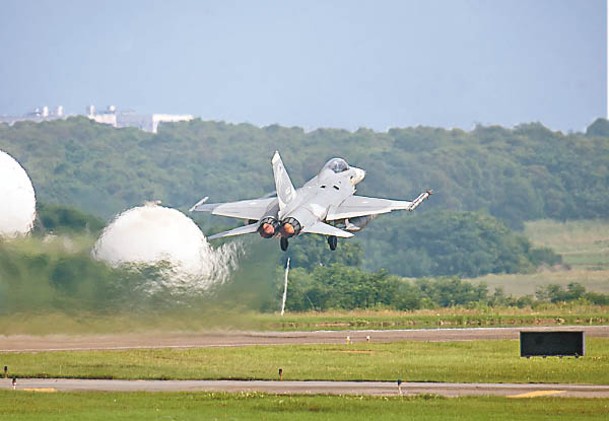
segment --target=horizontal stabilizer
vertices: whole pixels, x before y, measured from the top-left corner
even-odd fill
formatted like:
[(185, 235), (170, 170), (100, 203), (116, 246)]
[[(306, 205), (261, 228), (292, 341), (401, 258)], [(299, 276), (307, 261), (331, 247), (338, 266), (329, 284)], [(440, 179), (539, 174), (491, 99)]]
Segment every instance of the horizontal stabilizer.
[(258, 228), (258, 222), (255, 223), (235, 228), (231, 230), (225, 231), (208, 237), (209, 240), (213, 240), (215, 239), (229, 237), (252, 233), (256, 232)]
[(308, 227), (306, 227), (300, 232), (304, 233), (319, 234), (329, 236), (334, 236), (342, 238), (348, 238), (353, 237), (352, 233), (347, 232), (323, 222), (318, 222)]
[(258, 220), (267, 215), (266, 213), (269, 208), (277, 202), (277, 198), (271, 197), (269, 198), (265, 198), (239, 201), (234, 202), (207, 204), (205, 198), (200, 201), (191, 208), (191, 211), (204, 212), (209, 212), (214, 215), (253, 220)]

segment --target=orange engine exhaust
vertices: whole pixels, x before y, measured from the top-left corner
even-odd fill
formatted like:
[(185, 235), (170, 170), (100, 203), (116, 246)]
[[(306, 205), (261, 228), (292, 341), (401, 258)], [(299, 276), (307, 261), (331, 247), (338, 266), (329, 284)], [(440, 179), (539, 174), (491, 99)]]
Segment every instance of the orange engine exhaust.
[(294, 218), (290, 217), (281, 221), (279, 230), (282, 237), (289, 238), (299, 234), (301, 230), (301, 226), (298, 220)]
[(279, 222), (273, 217), (266, 217), (261, 220), (257, 231), (262, 238), (272, 238), (276, 233), (279, 226)]

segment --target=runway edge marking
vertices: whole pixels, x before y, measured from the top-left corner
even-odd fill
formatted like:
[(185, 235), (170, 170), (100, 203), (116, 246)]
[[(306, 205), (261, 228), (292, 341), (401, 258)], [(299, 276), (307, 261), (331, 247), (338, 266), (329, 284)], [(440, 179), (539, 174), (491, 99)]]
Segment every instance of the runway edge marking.
[(530, 398), (546, 396), (552, 396), (562, 394), (566, 392), (565, 390), (538, 390), (540, 391), (535, 391), (521, 394), (513, 395), (509, 395), (505, 397), (510, 398), (516, 398), (514, 399), (523, 398)]
[(57, 392), (57, 389), (49, 387), (47, 388), (27, 388), (19, 389), (26, 392), (48, 393), (53, 393)]

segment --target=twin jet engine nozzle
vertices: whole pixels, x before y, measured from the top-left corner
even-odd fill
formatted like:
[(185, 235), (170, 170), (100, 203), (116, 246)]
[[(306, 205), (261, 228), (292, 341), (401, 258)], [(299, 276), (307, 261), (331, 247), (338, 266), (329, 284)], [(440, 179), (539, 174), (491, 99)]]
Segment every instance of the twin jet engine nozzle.
[(280, 221), (270, 215), (261, 220), (257, 231), (262, 238), (271, 238), (278, 234), (279, 235), (284, 238), (290, 238), (299, 234), (302, 228), (298, 220), (292, 217), (285, 218), (284, 220)]
[(271, 216), (267, 216), (260, 220), (259, 226), (257, 231), (262, 238), (271, 238), (277, 233), (279, 226), (279, 221), (275, 218)]
[(286, 238), (290, 238), (299, 234), (302, 228), (302, 227), (298, 220), (292, 217), (288, 217), (281, 221), (280, 229), (280, 233), (282, 237)]

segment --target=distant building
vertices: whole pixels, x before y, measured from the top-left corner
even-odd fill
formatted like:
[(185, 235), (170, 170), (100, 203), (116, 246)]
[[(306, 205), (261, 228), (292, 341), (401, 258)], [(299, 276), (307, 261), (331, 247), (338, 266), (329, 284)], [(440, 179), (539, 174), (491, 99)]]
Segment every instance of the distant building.
[(97, 113), (94, 105), (90, 105), (86, 107), (87, 117), (93, 120), (98, 123), (111, 125), (113, 127), (117, 127), (117, 122), (116, 107), (112, 105), (108, 106), (106, 111), (101, 113)]
[(156, 133), (158, 132), (158, 125), (161, 123), (165, 123), (189, 121), (195, 118), (191, 115), (154, 114), (119, 113), (117, 117), (117, 127), (135, 127), (147, 132)]
[[(117, 106), (109, 105), (103, 112), (97, 112), (95, 105), (90, 105), (86, 107), (85, 116), (98, 123), (120, 128), (130, 127), (134, 127), (147, 132), (153, 133), (157, 133), (159, 124), (166, 123), (188, 121), (192, 120), (195, 116), (186, 114), (182, 115), (166, 114), (137, 114), (131, 111), (125, 112), (117, 111)], [(0, 123), (11, 125), (20, 121), (27, 121), (40, 122), (61, 119), (65, 119), (70, 116), (65, 114), (63, 106), (60, 105), (51, 111), (48, 106), (44, 106), (22, 116), (0, 116)]]
[(18, 116), (0, 116), (0, 122), (5, 124), (12, 125), (18, 122), (24, 121), (28, 121), (39, 122), (48, 121), (66, 118), (63, 106), (60, 105), (51, 111), (47, 105), (37, 108), (30, 112), (24, 115)]

